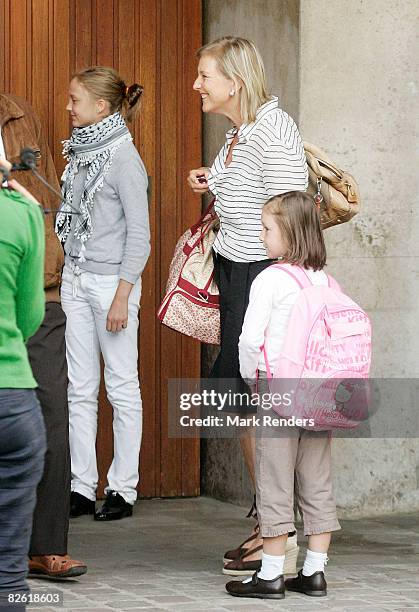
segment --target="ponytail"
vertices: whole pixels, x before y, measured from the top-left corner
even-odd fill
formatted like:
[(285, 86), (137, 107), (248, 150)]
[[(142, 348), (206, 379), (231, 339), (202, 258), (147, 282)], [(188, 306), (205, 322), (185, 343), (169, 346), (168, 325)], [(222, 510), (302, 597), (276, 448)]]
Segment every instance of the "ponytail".
[(125, 94), (122, 103), (121, 113), (127, 122), (131, 122), (135, 120), (140, 108), (140, 102), (143, 91), (143, 87), (136, 83), (135, 83), (128, 87), (125, 85)]
[(115, 69), (109, 67), (97, 66), (82, 70), (72, 76), (83, 85), (95, 99), (103, 99), (108, 101), (111, 114), (120, 111), (125, 120), (129, 122), (133, 121), (136, 117), (140, 107), (140, 99), (143, 91), (143, 87), (137, 83), (127, 86)]

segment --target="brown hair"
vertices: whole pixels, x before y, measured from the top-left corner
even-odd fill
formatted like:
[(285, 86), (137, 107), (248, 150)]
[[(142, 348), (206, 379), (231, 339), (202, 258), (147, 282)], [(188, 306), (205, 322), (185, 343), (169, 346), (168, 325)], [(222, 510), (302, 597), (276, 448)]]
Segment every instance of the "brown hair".
[(260, 54), (254, 43), (250, 40), (238, 37), (226, 36), (205, 45), (196, 52), (199, 59), (204, 55), (209, 55), (216, 60), (218, 69), (226, 78), (231, 80), (238, 79), (242, 85), (240, 92), (240, 108), (242, 120), (247, 124), (256, 120), (256, 113), (259, 107), (270, 99), (267, 88), (264, 65)]
[(128, 123), (134, 120), (138, 112), (140, 105), (140, 99), (143, 91), (143, 87), (135, 83), (128, 87), (118, 73), (113, 68), (101, 66), (95, 66), (80, 71), (74, 74), (72, 79), (77, 79), (88, 91), (96, 100), (102, 99), (109, 102), (111, 115), (119, 110)]
[(288, 253), (282, 258), (285, 262), (299, 265), (307, 269), (322, 270), (326, 263), (326, 250), (320, 223), (320, 216), (312, 196), (302, 191), (293, 191), (270, 198), (265, 205), (263, 210), (274, 216), (275, 221), (278, 225), (288, 246)]

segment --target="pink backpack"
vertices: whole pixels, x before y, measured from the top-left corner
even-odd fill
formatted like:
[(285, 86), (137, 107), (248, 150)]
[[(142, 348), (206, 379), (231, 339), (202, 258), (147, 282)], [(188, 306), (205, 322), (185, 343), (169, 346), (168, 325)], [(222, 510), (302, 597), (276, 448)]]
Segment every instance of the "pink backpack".
[(302, 267), (288, 264), (275, 264), (274, 267), (287, 273), (299, 284), (301, 291), (291, 311), (286, 335), (278, 364), (272, 376), (264, 348), (265, 359), (271, 394), (283, 390), (287, 386), (292, 389), (292, 402), (287, 408), (284, 403), (273, 406), (274, 411), (282, 417), (294, 416), (310, 421), (299, 426), (315, 430), (326, 430), (336, 428), (353, 428), (368, 417), (368, 389), (367, 382), (371, 361), (371, 323), (365, 312), (350, 298), (343, 293), (335, 280), (328, 274), (328, 285), (314, 285)]

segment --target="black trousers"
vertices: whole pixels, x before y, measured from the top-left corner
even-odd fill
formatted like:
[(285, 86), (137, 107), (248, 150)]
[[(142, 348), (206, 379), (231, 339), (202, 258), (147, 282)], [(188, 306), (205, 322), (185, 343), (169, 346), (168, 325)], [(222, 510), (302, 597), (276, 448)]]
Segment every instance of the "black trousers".
[[(274, 260), (268, 259), (260, 261), (247, 263), (235, 262), (213, 252), (214, 266), (214, 277), (219, 289), (220, 297), (220, 312), (221, 338), (220, 351), (211, 371), (210, 378), (219, 379), (236, 379), (232, 390), (232, 380), (228, 384), (229, 390), (240, 393), (247, 393), (249, 390), (240, 375), (238, 343), (241, 332), (245, 314), (249, 301), (250, 289), (253, 281), (259, 273), (272, 264)], [(217, 389), (222, 387), (222, 381), (219, 380)]]
[(47, 448), (43, 476), (37, 490), (37, 501), (34, 513), (33, 526), (29, 555), (67, 554), (67, 540), (69, 524), (70, 489), (71, 475), (68, 430), (67, 371), (65, 344), (65, 329), (66, 317), (59, 303), (49, 302), (46, 306), (45, 318), (39, 330), (29, 341), (27, 346), (32, 370), (38, 385), (37, 393), (45, 423), (47, 439)]

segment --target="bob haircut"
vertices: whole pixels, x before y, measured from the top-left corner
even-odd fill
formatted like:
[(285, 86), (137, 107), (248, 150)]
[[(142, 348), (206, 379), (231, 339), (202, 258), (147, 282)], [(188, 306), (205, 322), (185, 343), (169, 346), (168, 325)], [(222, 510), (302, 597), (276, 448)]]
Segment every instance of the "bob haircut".
[(263, 210), (273, 216), (275, 221), (278, 225), (289, 250), (283, 258), (283, 262), (299, 265), (307, 269), (322, 270), (326, 263), (326, 249), (320, 223), (320, 216), (312, 196), (303, 191), (293, 191), (270, 198), (264, 206)]
[(247, 39), (237, 37), (227, 36), (218, 39), (200, 48), (197, 52), (197, 57), (200, 58), (206, 54), (216, 59), (218, 70), (228, 79), (241, 81), (242, 86), (240, 93), (240, 105), (241, 117), (246, 124), (256, 121), (256, 112), (261, 105), (270, 100), (267, 90), (265, 71), (262, 58), (254, 43)]

